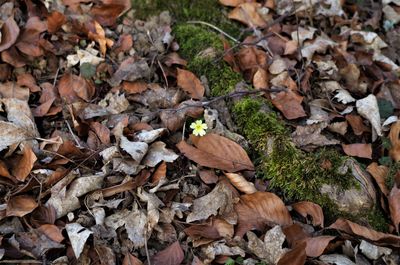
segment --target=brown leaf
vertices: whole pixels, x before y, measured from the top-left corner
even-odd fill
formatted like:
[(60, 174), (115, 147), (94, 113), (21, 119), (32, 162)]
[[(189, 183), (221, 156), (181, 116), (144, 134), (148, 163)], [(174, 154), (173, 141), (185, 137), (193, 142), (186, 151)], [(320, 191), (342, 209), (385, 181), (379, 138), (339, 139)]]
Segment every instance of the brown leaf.
[(128, 82), (130, 81), (124, 81), (122, 84), (123, 89), (128, 95), (131, 94), (140, 93), (146, 90), (147, 90), (148, 87), (146, 82), (138, 80), (139, 81)]
[(152, 264), (174, 265), (180, 265), (184, 259), (184, 253), (178, 241), (175, 242), (168, 247), (161, 251), (156, 254), (155, 256), (151, 257)]
[(389, 207), (391, 219), (395, 227), (397, 233), (399, 233), (400, 215), (400, 189), (395, 185), (394, 185), (388, 197)]
[(367, 144), (358, 143), (354, 144), (350, 144), (346, 145), (347, 144), (342, 144), (343, 151), (348, 155), (350, 156), (354, 156), (364, 158), (372, 159), (372, 148), (371, 144)]
[(99, 23), (104, 26), (111, 26), (115, 24), (117, 18), (123, 13), (131, 8), (131, 1), (129, 0), (114, 0), (110, 1), (101, 1), (102, 3), (101, 5), (97, 5), (92, 8), (90, 12)]
[(192, 72), (178, 68), (177, 71), (177, 83), (179, 87), (189, 94), (191, 98), (196, 99), (201, 99), (204, 95), (205, 89), (201, 82), (200, 81)]
[(367, 171), (372, 175), (383, 194), (387, 197), (389, 195), (389, 191), (387, 187), (385, 182), (389, 172), (389, 168), (387, 166), (379, 165), (375, 162), (373, 162), (367, 167)]
[(299, 202), (292, 205), (293, 209), (299, 213), (304, 217), (306, 218), (308, 215), (312, 217), (312, 224), (315, 226), (319, 226), (323, 227), (324, 225), (324, 217), (322, 209), (319, 205), (312, 202), (304, 201), (300, 202)]
[(20, 86), (24, 86), (29, 88), (30, 92), (34, 93), (35, 92), (41, 91), (40, 87), (39, 86), (38, 87), (34, 78), (31, 74), (27, 73), (24, 73), (17, 76), (17, 84)]
[(168, 66), (171, 67), (173, 65), (180, 65), (185, 66), (187, 65), (187, 61), (182, 58), (181, 58), (179, 54), (175, 52), (173, 52), (168, 54), (167, 54), (163, 60), (163, 63)]
[(291, 225), (292, 220), (288, 211), (281, 199), (273, 193), (265, 192), (255, 192), (257, 193), (242, 195), (238, 204), (234, 205), (238, 215), (238, 226), (236, 230), (236, 235), (241, 237), (248, 231), (254, 229), (262, 231), (266, 225), (278, 224), (281, 225)]
[(252, 2), (254, 1), (238, 0), (219, 0), (220, 4), (227, 6), (235, 7), (243, 3), (248, 2)]
[(164, 126), (169, 130), (174, 132), (175, 131), (179, 130), (183, 125), (186, 119), (186, 116), (196, 118), (200, 117), (203, 113), (204, 109), (201, 107), (193, 106), (195, 102), (195, 101), (191, 100), (187, 100), (182, 102), (174, 108), (177, 110), (163, 110), (160, 114), (160, 118)]
[(85, 78), (72, 74), (67, 73), (63, 75), (59, 82), (58, 91), (62, 99), (65, 99), (67, 103), (72, 103), (77, 101), (81, 98), (87, 101), (89, 101), (95, 92), (94, 86), (89, 83)]
[(295, 265), (304, 265), (306, 261), (306, 250), (305, 252), (306, 244), (302, 243), (297, 245), (292, 249), (284, 254), (279, 260), (277, 264), (278, 265), (288, 265), (286, 264)]
[(113, 47), (113, 51), (117, 54), (118, 54), (121, 52), (127, 52), (132, 48), (133, 44), (133, 42), (132, 35), (128, 34), (121, 34), (117, 42)]
[(233, 225), (229, 223), (222, 219), (217, 218), (217, 219), (212, 220), (211, 222), (207, 224), (193, 225), (185, 229), (184, 232), (189, 236), (194, 239), (203, 238), (211, 239), (228, 238), (232, 238), (234, 231)]
[(102, 144), (108, 145), (110, 142), (110, 131), (106, 126), (101, 123), (97, 122), (91, 122), (90, 125), (91, 128), (96, 134), (100, 140)]
[(213, 184), (217, 183), (218, 180), (218, 176), (216, 175), (214, 170), (200, 170), (199, 172), (199, 176), (204, 183), (207, 184)]
[(61, 27), (61, 26), (65, 24), (67, 20), (65, 16), (61, 13), (57, 11), (53, 11), (47, 18), (48, 32), (51, 33), (56, 33)]
[(204, 265), (204, 263), (196, 256), (195, 255), (192, 261), (191, 265)]
[(329, 228), (336, 229), (352, 235), (360, 236), (364, 238), (378, 243), (387, 244), (393, 246), (400, 247), (400, 237), (395, 235), (387, 234), (380, 232), (374, 230), (357, 224), (348, 220), (340, 218), (333, 224), (329, 226)]
[(235, 172), (243, 170), (254, 170), (254, 166), (244, 149), (238, 144), (222, 136), (211, 133), (201, 137), (191, 137), (197, 149), (183, 141), (177, 144), (178, 149), (188, 158), (203, 166), (225, 170), (229, 172)]
[(1, 28), (0, 51), (1, 52), (8, 49), (9, 48), (15, 43), (19, 35), (20, 30), (18, 26), (13, 17), (9, 17), (4, 23), (2, 27)]
[(49, 238), (54, 241), (60, 243), (64, 240), (64, 238), (60, 230), (56, 225), (50, 224), (43, 224), (36, 230), (44, 234)]
[(113, 45), (113, 41), (110, 39), (106, 38), (104, 29), (102, 27), (95, 19), (94, 22), (94, 26), (93, 24), (94, 31), (89, 31), (88, 33), (88, 37), (92, 40), (96, 41), (99, 45), (100, 52), (103, 57), (104, 57), (106, 53), (107, 47), (111, 47)]
[(258, 10), (262, 7), (260, 3), (256, 3), (255, 2), (251, 3), (243, 3), (237, 6), (229, 13), (228, 18), (233, 19), (243, 23), (250, 27), (263, 27), (267, 25), (267, 23), (266, 22), (258, 12)]
[(137, 258), (136, 257), (129, 253), (127, 253), (124, 258), (122, 265), (143, 265), (143, 263)]
[(323, 254), (323, 253), (327, 247), (330, 242), (331, 241), (337, 237), (333, 236), (319, 236), (317, 237), (310, 237), (303, 240), (300, 242), (306, 242), (306, 255), (309, 257), (318, 257)]
[(350, 114), (345, 116), (346, 119), (349, 123), (355, 135), (361, 135), (365, 132), (366, 132), (370, 131), (368, 127), (363, 123), (363, 120), (361, 116), (352, 114)]
[(271, 101), (274, 106), (280, 110), (285, 117), (285, 118), (290, 119), (289, 120), (307, 116), (301, 104), (303, 97), (298, 94), (298, 93), (291, 90), (287, 90), (289, 91), (285, 91), (274, 94), (271, 94)]
[(152, 185), (157, 185), (162, 179), (166, 178), (167, 166), (164, 160), (157, 168), (155, 172), (153, 173), (151, 181)]
[(253, 84), (254, 88), (259, 89), (264, 89), (268, 88), (268, 81), (269, 83), (268, 73), (267, 71), (260, 67), (255, 73), (253, 77)]
[(255, 188), (253, 183), (251, 183), (245, 179), (242, 175), (234, 173), (225, 173), (225, 176), (230, 180), (231, 184), (237, 188), (240, 191), (246, 194), (251, 194), (257, 192), (257, 189)]
[(397, 162), (400, 161), (400, 140), (399, 136), (400, 132), (400, 121), (396, 121), (391, 127), (389, 135), (389, 138), (391, 142), (391, 148), (389, 151), (390, 156), (393, 160)]
[(43, 50), (40, 46), (39, 42), (41, 38), (41, 33), (47, 30), (47, 25), (46, 21), (42, 21), (39, 17), (35, 16), (29, 18), (23, 30), (18, 39), (18, 41), (15, 45), (18, 49), (18, 50), (27, 55), (33, 56), (34, 57), (38, 57), (43, 55)]
[(15, 168), (13, 168), (12, 172), (15, 177), (20, 181), (25, 181), (26, 178), (29, 174), (32, 169), (34, 164), (37, 159), (37, 158), (33, 151), (31, 147), (27, 146), (25, 146), (23, 150), (23, 154), (21, 159), (18, 162)]
[(7, 203), (6, 216), (16, 216), (21, 217), (33, 211), (38, 205), (34, 198), (25, 195), (21, 195), (19, 196), (11, 197), (9, 201)]
[(145, 59), (138, 60), (133, 57), (129, 57), (123, 61), (120, 65), (116, 72), (114, 74), (108, 81), (109, 82), (111, 86), (115, 86), (119, 85), (122, 81), (135, 81), (142, 78), (147, 78), (151, 75), (151, 71)]

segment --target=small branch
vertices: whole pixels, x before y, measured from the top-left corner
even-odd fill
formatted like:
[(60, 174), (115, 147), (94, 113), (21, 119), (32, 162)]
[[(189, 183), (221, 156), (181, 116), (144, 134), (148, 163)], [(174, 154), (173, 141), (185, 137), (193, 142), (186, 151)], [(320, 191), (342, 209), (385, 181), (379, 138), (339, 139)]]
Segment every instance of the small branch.
[(213, 29), (222, 34), (236, 43), (240, 43), (240, 41), (230, 35), (219, 28), (209, 23), (202, 21), (188, 21), (185, 23), (192, 24), (200, 24), (205, 25)]

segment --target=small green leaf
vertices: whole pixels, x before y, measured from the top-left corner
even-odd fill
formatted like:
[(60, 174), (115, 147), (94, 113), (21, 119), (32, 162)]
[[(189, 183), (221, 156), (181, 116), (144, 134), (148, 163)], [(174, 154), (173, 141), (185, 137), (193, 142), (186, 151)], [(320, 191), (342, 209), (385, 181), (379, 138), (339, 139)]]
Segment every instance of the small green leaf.
[(393, 115), (394, 109), (394, 108), (391, 102), (387, 100), (383, 99), (378, 99), (378, 103), (379, 111), (381, 118), (385, 119), (392, 115)]
[(83, 77), (88, 78), (89, 78), (93, 77), (96, 73), (96, 66), (93, 65), (89, 63), (83, 63), (80, 67), (80, 73)]
[(229, 259), (225, 261), (227, 262), (224, 263), (224, 265), (235, 265), (235, 261), (231, 258), (227, 258)]

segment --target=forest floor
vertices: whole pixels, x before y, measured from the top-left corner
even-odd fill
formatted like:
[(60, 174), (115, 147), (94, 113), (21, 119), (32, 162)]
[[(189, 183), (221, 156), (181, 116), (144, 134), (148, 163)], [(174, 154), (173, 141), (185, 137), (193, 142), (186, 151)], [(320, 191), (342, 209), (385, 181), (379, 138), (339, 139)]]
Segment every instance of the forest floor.
[(181, 264), (270, 265), (334, 264), (339, 265), (400, 264), (400, 122), (398, 118), (400, 106), (400, 1), (279, 0), (206, 0), (202, 1), (120, 0), (0, 1), (0, 264), (72, 264), (177, 265)]

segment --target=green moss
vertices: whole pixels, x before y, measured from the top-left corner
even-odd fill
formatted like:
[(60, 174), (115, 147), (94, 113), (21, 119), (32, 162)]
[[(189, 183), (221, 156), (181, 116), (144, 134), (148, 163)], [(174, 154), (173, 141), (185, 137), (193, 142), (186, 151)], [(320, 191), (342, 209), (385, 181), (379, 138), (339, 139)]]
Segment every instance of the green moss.
[(229, 9), (223, 6), (216, 0), (177, 0), (173, 1), (161, 0), (132, 0), (132, 6), (136, 11), (136, 15), (138, 18), (143, 19), (153, 15), (158, 15), (161, 11), (168, 10), (177, 22), (178, 23), (184, 23), (195, 20), (207, 22), (214, 25), (232, 36), (237, 37), (240, 33), (240, 24), (234, 21), (228, 19), (227, 14)]
[[(221, 37), (217, 34), (204, 27), (187, 24), (182, 24), (176, 26), (173, 32), (180, 46), (180, 53), (184, 58), (188, 60), (188, 64), (187, 68), (198, 76), (202, 76), (203, 75), (207, 77), (210, 87), (213, 96), (226, 94), (234, 90), (236, 84), (243, 80), (240, 74), (233, 71), (227, 63), (221, 60), (215, 60), (215, 57), (221, 56), (223, 52), (223, 43)], [(212, 49), (211, 53), (214, 53), (208, 56), (204, 54), (207, 49), (209, 50)]]

